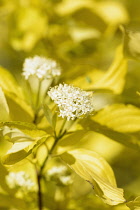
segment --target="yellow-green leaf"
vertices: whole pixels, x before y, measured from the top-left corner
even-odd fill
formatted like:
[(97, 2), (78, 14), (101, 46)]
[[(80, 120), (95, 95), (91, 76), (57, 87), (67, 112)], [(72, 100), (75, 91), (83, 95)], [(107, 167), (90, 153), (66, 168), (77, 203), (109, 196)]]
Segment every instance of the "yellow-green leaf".
[(73, 1), (73, 2), (72, 4), (71, 0), (66, 0), (59, 4), (58, 5), (55, 9), (58, 14), (63, 16), (64, 15), (68, 15), (75, 12), (80, 9), (84, 7), (89, 8), (92, 6), (93, 2), (90, 0), (85, 0), (87, 1), (83, 0)]
[(5, 121), (9, 120), (9, 108), (5, 97), (1, 87), (0, 88), (0, 121)]
[(123, 23), (127, 23), (129, 19), (127, 12), (127, 11), (121, 2), (113, 1), (100, 1), (102, 2), (97, 2), (96, 7), (93, 8), (100, 17), (102, 17), (103, 20), (109, 24), (112, 25)]
[(24, 99), (20, 98), (20, 95), (19, 97), (13, 93), (7, 92), (5, 93), (7, 102), (9, 107), (10, 113), (10, 117), (11, 119), (16, 121), (18, 120), (23, 121), (32, 122), (34, 118), (34, 114), (32, 109), (31, 106), (28, 105)]
[(138, 22), (132, 22), (131, 24), (126, 27), (127, 28), (121, 27), (121, 28), (124, 34), (124, 54), (130, 58), (136, 59), (140, 59), (140, 23)]
[[(11, 149), (9, 150), (8, 151), (6, 155), (2, 157), (2, 160), (3, 164), (10, 165), (14, 164), (20, 161), (25, 158), (32, 153), (32, 151), (44, 142), (49, 136), (49, 135), (44, 137), (40, 137), (42, 138), (35, 140), (34, 138), (34, 140), (27, 136), (20, 136), (20, 138), (18, 135), (17, 138), (19, 137), (20, 140), (19, 142), (14, 143)], [(16, 134), (17, 135), (17, 132)]]
[[(4, 167), (0, 162), (0, 187), (5, 191), (9, 193), (11, 193), (12, 190), (10, 189), (9, 188), (7, 184), (5, 178), (7, 174), (8, 176), (8, 169), (7, 171), (6, 167)], [(1, 201), (0, 203), (1, 205)]]
[(140, 196), (139, 196), (133, 201), (131, 201), (126, 204), (131, 210), (140, 210)]
[(9, 107), (9, 111), (10, 117), (12, 120), (19, 120), (23, 121), (32, 122), (34, 114), (32, 109), (26, 102), (24, 98), (24, 96), (23, 92), (21, 88), (18, 84), (17, 82), (10, 72), (5, 69), (1, 67), (0, 68), (0, 86), (2, 89), (5, 95), (6, 100)]
[(94, 120), (89, 119), (87, 120), (85, 119), (80, 122), (80, 123), (85, 129), (99, 133), (106, 136), (111, 139), (122, 144), (124, 144), (124, 145), (137, 150), (139, 151), (140, 149), (140, 143), (139, 139), (140, 135), (139, 133), (134, 133), (130, 134), (128, 133), (123, 133), (116, 131), (115, 130), (108, 127), (104, 125), (101, 125), (101, 124), (94, 121)]
[(47, 120), (52, 127), (53, 127), (53, 121), (52, 123), (53, 116), (52, 112), (49, 107), (45, 104), (43, 106), (44, 113)]
[(114, 174), (111, 168), (107, 162), (98, 154), (95, 152), (83, 149), (79, 149), (75, 150), (72, 150), (68, 152), (61, 155), (61, 157), (76, 173), (91, 184), (94, 190), (96, 195), (100, 197), (104, 202), (110, 205), (117, 205), (117, 204), (125, 202), (125, 200), (123, 196), (123, 189), (117, 188), (115, 179)]
[[(10, 141), (13, 142), (17, 141), (19, 139), (15, 138), (14, 140), (14, 137), (16, 137), (16, 132), (17, 134), (17, 135), (21, 136), (23, 135), (24, 137), (24, 134), (29, 136), (33, 138), (41, 137), (46, 135), (46, 132), (42, 130), (38, 129), (37, 128), (35, 125), (30, 123), (17, 121), (12, 121), (8, 122), (0, 122), (0, 126), (2, 129), (4, 138), (5, 138)], [(21, 135), (18, 134), (22, 133), (21, 134)]]
[(5, 91), (8, 92), (14, 93), (14, 94), (19, 96), (19, 97), (23, 98), (23, 94), (21, 89), (17, 82), (11, 73), (7, 70), (1, 67), (0, 68), (0, 86), (3, 90), (5, 93)]
[[(10, 150), (8, 150), (7, 154), (2, 157), (2, 162), (5, 164), (10, 165), (15, 163), (27, 157), (31, 152), (45, 141), (49, 136), (46, 132), (39, 130), (36, 127), (32, 126), (28, 125), (30, 124), (24, 125), (23, 123), (19, 123), (18, 125), (18, 122), (14, 123), (15, 122), (9, 122), (2, 125), (2, 123), (1, 122), (2, 130), (2, 134), (4, 138), (13, 143), (13, 145)], [(9, 124), (9, 128), (8, 126)]]
[(84, 87), (86, 90), (105, 89), (110, 90), (117, 94), (120, 94), (123, 90), (125, 82), (125, 77), (127, 70), (127, 62), (126, 58), (124, 58), (122, 51), (123, 51), (122, 46), (121, 44), (118, 48), (117, 48), (115, 57), (112, 63), (109, 68), (106, 72), (104, 72), (100, 70), (94, 69), (88, 73), (86, 73), (86, 76), (81, 76), (70, 82), (74, 83), (73, 84), (82, 88)]
[(95, 38), (99, 38), (101, 35), (100, 31), (99, 31), (96, 29), (84, 27), (75, 27), (75, 28), (73, 27), (70, 31), (70, 35), (72, 36), (73, 40), (77, 42), (81, 42), (85, 40)]
[(96, 82), (94, 83), (93, 88), (100, 88), (109, 89), (113, 91), (114, 93), (118, 94), (122, 92), (125, 82), (125, 77), (127, 70), (127, 62), (126, 58), (124, 58), (122, 51), (122, 46), (119, 46), (117, 49), (115, 58), (107, 72)]
[[(16, 15), (15, 30), (18, 32), (12, 35), (10, 42), (11, 40), (11, 44), (14, 49), (19, 50), (29, 51), (34, 47), (38, 40), (39, 40), (43, 37), (46, 36), (47, 30), (47, 16), (37, 9), (38, 8), (32, 7), (24, 7), (18, 9)], [(20, 36), (19, 38), (18, 34), (22, 34), (21, 38)], [(36, 27), (37, 26), (39, 27)]]
[(78, 130), (80, 131), (76, 131), (73, 133), (65, 136), (57, 143), (56, 150), (55, 148), (54, 153), (57, 152), (57, 154), (60, 154), (65, 152), (71, 149), (78, 147), (77, 145), (79, 145), (79, 142), (84, 138), (87, 133), (87, 131), (85, 130)]
[(132, 105), (117, 104), (113, 104), (113, 105), (108, 106), (102, 110), (98, 112), (95, 116), (92, 117), (93, 120), (101, 124), (120, 132), (135, 132), (140, 131), (140, 109)]
[(6, 209), (10, 207), (8, 206), (16, 207), (13, 209), (26, 209), (27, 207), (27, 206), (24, 200), (20, 198), (18, 198), (12, 195), (9, 195), (0, 193), (0, 208), (2, 209)]

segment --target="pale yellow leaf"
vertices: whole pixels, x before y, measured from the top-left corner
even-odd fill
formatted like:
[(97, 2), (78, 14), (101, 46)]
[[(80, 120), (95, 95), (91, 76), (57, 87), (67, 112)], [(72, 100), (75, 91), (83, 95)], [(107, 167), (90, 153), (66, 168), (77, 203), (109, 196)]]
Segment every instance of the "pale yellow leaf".
[(74, 41), (79, 42), (89, 39), (91, 39), (96, 38), (96, 39), (100, 37), (101, 35), (100, 31), (96, 30), (98, 29), (83, 27), (72, 27), (70, 30), (70, 34)]
[(113, 104), (113, 105), (108, 106), (102, 110), (98, 112), (95, 116), (92, 117), (93, 120), (101, 124), (120, 132), (135, 132), (140, 131), (140, 109), (132, 105), (117, 104)]
[(91, 6), (94, 2), (94, 0), (90, 1), (92, 0), (77, 0), (72, 2), (71, 0), (63, 0), (55, 9), (58, 14), (64, 16), (64, 15), (68, 15), (75, 12), (80, 9), (84, 7), (84, 8), (87, 7), (85, 8), (90, 8)]
[(132, 210), (140, 210), (140, 196), (139, 196), (133, 201), (131, 201), (127, 203), (127, 206)]
[(0, 88), (0, 121), (5, 121), (9, 120), (9, 108), (5, 97), (1, 87)]
[(117, 205), (117, 204), (125, 202), (125, 200), (123, 196), (123, 190), (119, 188), (117, 188), (115, 179), (114, 174), (111, 168), (107, 162), (98, 154), (95, 152), (88, 150), (82, 149), (78, 149), (76, 150), (72, 150), (68, 152), (61, 155), (61, 157), (76, 173), (91, 184), (94, 190), (96, 195), (100, 197), (104, 202), (110, 205)]
[(119, 46), (117, 49), (115, 58), (107, 72), (96, 82), (93, 84), (93, 88), (100, 88), (109, 89), (113, 91), (114, 91), (114, 93), (120, 94), (122, 92), (125, 82), (125, 77), (127, 70), (127, 61), (124, 57), (122, 51), (122, 46)]
[(99, 16), (109, 24), (115, 25), (113, 24), (127, 23), (129, 19), (129, 17), (127, 11), (121, 2), (109, 1), (102, 1), (98, 3), (97, 3), (95, 8), (94, 6), (95, 11), (97, 12)]
[(121, 45), (117, 48), (115, 57), (108, 70), (106, 71), (105, 72), (98, 69), (94, 69), (86, 74), (79, 77), (74, 80), (70, 81), (73, 84), (81, 88), (83, 88), (83, 87), (87, 90), (105, 89), (110, 90), (117, 94), (120, 94), (123, 90), (125, 83), (125, 78), (127, 71), (127, 60), (125, 57), (124, 59), (122, 45)]

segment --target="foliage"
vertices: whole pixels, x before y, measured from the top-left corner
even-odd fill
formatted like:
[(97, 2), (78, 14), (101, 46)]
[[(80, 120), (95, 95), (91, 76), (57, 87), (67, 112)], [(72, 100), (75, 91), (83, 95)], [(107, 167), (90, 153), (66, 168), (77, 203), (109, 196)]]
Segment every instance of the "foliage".
[[(100, 209), (115, 210), (140, 210), (140, 169), (139, 165), (140, 137), (140, 96), (139, 81), (140, 77), (139, 70), (140, 46), (139, 9), (140, 3), (136, 1), (94, 0), (23, 0), (0, 0), (0, 7), (1, 15), (0, 24), (1, 33), (0, 48), (1, 55), (0, 62), (0, 152), (1, 156), (0, 171), (0, 210), (23, 210), (27, 209), (40, 210), (75, 210), (96, 210)], [(36, 57), (34, 60), (27, 57)], [(24, 64), (24, 75), (23, 72), (23, 62)]]

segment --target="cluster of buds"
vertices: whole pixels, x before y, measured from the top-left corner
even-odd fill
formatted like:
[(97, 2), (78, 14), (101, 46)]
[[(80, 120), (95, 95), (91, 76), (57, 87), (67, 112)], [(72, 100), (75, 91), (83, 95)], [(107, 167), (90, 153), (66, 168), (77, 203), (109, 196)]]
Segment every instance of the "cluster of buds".
[(93, 94), (90, 92), (84, 91), (77, 87), (73, 87), (72, 85), (63, 84), (59, 84), (59, 85), (52, 88), (50, 90), (48, 93), (48, 94), (54, 102), (58, 105), (60, 113), (60, 115), (62, 118), (66, 117), (68, 121), (71, 120), (73, 120), (77, 118), (81, 118), (86, 115), (90, 114), (94, 109), (93, 104)]
[(37, 56), (32, 57), (34, 58), (29, 58), (25, 59), (25, 61), (23, 65), (23, 73), (22, 73), (26, 80), (28, 80), (30, 76), (35, 76), (41, 80), (44, 79), (50, 79), (57, 76), (60, 76), (61, 72), (61, 68), (60, 67), (57, 63), (57, 62), (51, 59), (46, 59), (48, 58)]
[(21, 188), (28, 191), (33, 190), (34, 186), (35, 188), (35, 183), (30, 179), (29, 175), (24, 172), (25, 171), (19, 171), (21, 172), (13, 173), (15, 172), (10, 172), (6, 177), (6, 181), (9, 187), (12, 188)]
[[(91, 92), (84, 91), (77, 87), (73, 87), (72, 85), (64, 84), (59, 84), (59, 85), (52, 88), (48, 91), (48, 94), (52, 100), (56, 103), (59, 109), (61, 118), (65, 118), (66, 117), (68, 121), (70, 120), (74, 120), (78, 118), (81, 118), (89, 114), (94, 111), (93, 100), (93, 93)], [(55, 77), (60, 76), (61, 72), (60, 66), (55, 61), (51, 59), (47, 59), (43, 57), (35, 56), (36, 57), (24, 59), (26, 60), (25, 61), (23, 67), (23, 74), (26, 80), (28, 80), (31, 76), (35, 76), (40, 80), (47, 79), (51, 79)]]
[(61, 184), (62, 185), (68, 185), (72, 184), (72, 179), (71, 175), (68, 170), (66, 166), (61, 165), (59, 166), (55, 166), (48, 170), (47, 172), (47, 176), (52, 180), (56, 181), (56, 182)]

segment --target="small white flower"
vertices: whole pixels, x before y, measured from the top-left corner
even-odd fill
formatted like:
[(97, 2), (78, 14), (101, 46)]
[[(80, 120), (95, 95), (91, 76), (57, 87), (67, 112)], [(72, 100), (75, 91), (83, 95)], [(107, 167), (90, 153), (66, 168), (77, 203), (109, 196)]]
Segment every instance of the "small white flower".
[(37, 78), (42, 79), (49, 79), (56, 76), (60, 76), (61, 72), (61, 68), (60, 67), (57, 63), (57, 62), (51, 59), (46, 59), (48, 58), (37, 56), (32, 57), (34, 58), (26, 58), (24, 63), (23, 66), (23, 73), (22, 73), (26, 80), (28, 80), (28, 79), (31, 75), (35, 75)]
[(34, 181), (33, 183), (32, 181), (29, 176), (29, 175), (24, 172), (25, 171), (19, 171), (21, 172), (13, 173), (15, 172), (10, 172), (6, 177), (6, 181), (10, 188), (21, 187), (27, 190), (32, 190), (35, 185)]
[(59, 166), (55, 166), (48, 170), (47, 173), (47, 177), (48, 175), (50, 179), (53, 180), (54, 180), (64, 185), (68, 185), (72, 184), (72, 177), (66, 166), (61, 165)]
[(62, 174), (65, 174), (67, 170), (67, 167), (65, 166), (58, 166), (60, 167), (55, 166), (53, 167), (47, 171), (47, 173), (50, 177), (51, 176)]
[(59, 178), (63, 185), (68, 185), (72, 184), (73, 181), (71, 176), (70, 175), (68, 176), (62, 176)]
[(51, 98), (58, 106), (60, 111), (60, 115), (62, 118), (67, 117), (67, 120), (73, 120), (76, 118), (81, 118), (85, 115), (87, 115), (91, 113), (94, 109), (93, 104), (93, 94), (90, 92), (84, 91), (77, 87), (73, 87), (72, 85), (62, 84), (64, 85), (60, 84), (59, 85), (52, 88), (50, 90), (48, 93), (48, 94)]

